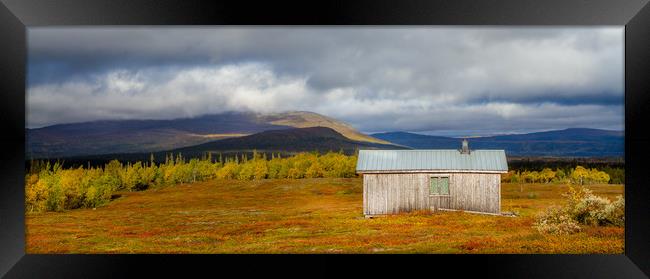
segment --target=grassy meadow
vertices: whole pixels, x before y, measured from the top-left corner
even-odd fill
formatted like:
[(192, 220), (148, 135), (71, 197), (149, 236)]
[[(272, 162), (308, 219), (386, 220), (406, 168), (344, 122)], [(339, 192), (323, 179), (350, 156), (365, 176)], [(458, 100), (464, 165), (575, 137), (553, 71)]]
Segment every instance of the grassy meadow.
[[(561, 205), (564, 201), (561, 194), (568, 190), (568, 186), (555, 184), (528, 184), (502, 183), (502, 211), (517, 212), (517, 217), (495, 216), (456, 212), (417, 212), (367, 219), (362, 215), (362, 180), (358, 178), (315, 178), (310, 179), (271, 179), (247, 181), (218, 179), (138, 192), (118, 192), (113, 200), (104, 206), (53, 212), (29, 213), (26, 217), (26, 253), (33, 253), (573, 253), (599, 253), (618, 254), (624, 252), (624, 229), (620, 227), (585, 227), (581, 232), (570, 235), (553, 235), (541, 234), (531, 227), (537, 213), (552, 205)], [(623, 194), (623, 185), (602, 184), (587, 186), (597, 195), (614, 200), (616, 195)]]

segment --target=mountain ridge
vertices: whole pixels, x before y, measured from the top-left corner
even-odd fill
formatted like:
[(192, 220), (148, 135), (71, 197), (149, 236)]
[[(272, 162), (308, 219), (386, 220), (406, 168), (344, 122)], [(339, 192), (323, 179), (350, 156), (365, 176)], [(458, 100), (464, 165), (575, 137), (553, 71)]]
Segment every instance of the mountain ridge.
[(337, 131), (328, 127), (320, 127), (293, 128), (265, 131), (242, 137), (218, 140), (193, 146), (171, 150), (172, 153), (201, 153), (213, 151), (245, 152), (255, 150), (269, 152), (279, 152), (283, 151), (298, 152), (306, 152), (317, 151), (322, 152), (343, 150), (346, 153), (352, 153), (357, 149), (361, 148), (380, 149), (403, 149), (398, 146), (357, 141), (349, 139)]
[[(470, 148), (479, 149), (504, 149), (508, 155), (519, 156), (545, 156), (586, 157), (609, 156), (619, 157), (624, 155), (624, 131), (618, 131), (587, 128), (566, 128), (568, 129), (520, 134), (513, 134), (468, 138)], [(461, 138), (456, 138), (440, 136), (432, 136), (406, 132), (373, 133), (372, 136), (398, 144), (418, 149), (431, 148), (439, 148), (443, 149), (458, 148)]]
[(174, 149), (154, 152), (100, 154), (93, 155), (73, 156), (64, 158), (65, 163), (75, 166), (93, 162), (93, 165), (102, 165), (114, 159), (126, 162), (149, 161), (151, 155), (159, 160), (171, 154), (180, 154), (185, 158), (202, 158), (208, 153), (212, 153), (214, 158), (223, 156), (227, 157), (249, 155), (254, 152), (265, 153), (270, 157), (270, 153), (288, 156), (301, 152), (316, 152), (325, 153), (329, 151), (337, 152), (341, 151), (346, 154), (353, 154), (359, 149), (405, 149), (404, 147), (374, 143), (362, 142), (351, 140), (329, 127), (309, 127), (307, 128), (291, 128), (265, 131), (241, 137), (223, 139), (197, 145)]
[(191, 118), (183, 118), (164, 120), (101, 120), (77, 123), (58, 124), (34, 129), (25, 129), (27, 145), (26, 154), (27, 158), (43, 158), (120, 153), (154, 152), (197, 145), (219, 139), (239, 137), (270, 130), (324, 126), (334, 129), (349, 139), (365, 142), (385, 144), (391, 144), (382, 140), (373, 138), (358, 131), (348, 124), (341, 121), (312, 112), (296, 111), (268, 114), (248, 112), (226, 112), (219, 114), (213, 114), (203, 115)]

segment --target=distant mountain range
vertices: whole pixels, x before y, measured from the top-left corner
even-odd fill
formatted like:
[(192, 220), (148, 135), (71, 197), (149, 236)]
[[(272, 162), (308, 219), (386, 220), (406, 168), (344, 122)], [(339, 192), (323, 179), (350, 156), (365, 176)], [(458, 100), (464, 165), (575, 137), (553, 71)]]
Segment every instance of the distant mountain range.
[(201, 154), (206, 152), (221, 153), (225, 153), (242, 152), (256, 150), (262, 152), (306, 152), (317, 151), (321, 152), (334, 151), (343, 151), (349, 154), (353, 153), (356, 149), (409, 149), (404, 147), (388, 144), (373, 143), (365, 141), (356, 141), (348, 138), (333, 129), (326, 127), (310, 127), (308, 128), (297, 128), (266, 131), (247, 136), (219, 140), (193, 146), (171, 150), (172, 153), (191, 154)]
[[(570, 129), (531, 133), (472, 138), (468, 139), (471, 149), (504, 149), (509, 156), (552, 156), (575, 157), (622, 157), (624, 153), (624, 132), (583, 128), (570, 128)], [(461, 139), (448, 137), (423, 135), (405, 132), (374, 133), (371, 136), (397, 144), (417, 149), (459, 149)]]
[(359, 149), (407, 149), (409, 148), (388, 144), (383, 144), (351, 140), (333, 129), (326, 127), (311, 127), (307, 128), (294, 128), (266, 131), (246, 136), (217, 140), (193, 146), (169, 150), (152, 152), (87, 155), (66, 157), (65, 162), (74, 165), (83, 165), (90, 160), (95, 164), (102, 165), (114, 159), (122, 161), (148, 161), (152, 155), (159, 160), (170, 154), (182, 154), (184, 158), (193, 158), (202, 157), (208, 153), (212, 153), (214, 159), (219, 156), (230, 157), (236, 155), (249, 154), (255, 151), (271, 156), (270, 153), (289, 156), (299, 152), (310, 152), (317, 151), (323, 153), (330, 151), (337, 152), (341, 151), (347, 154), (352, 154)]
[[(366, 135), (341, 121), (311, 112), (292, 112), (268, 114), (237, 112), (170, 120), (117, 120), (55, 125), (36, 129), (26, 129), (27, 144), (26, 155), (28, 159), (82, 158), (139, 157), (153, 153), (158, 155), (172, 152), (199, 155), (206, 152), (225, 153), (249, 152), (255, 149), (261, 152), (271, 152), (292, 153), (306, 151), (342, 151), (350, 153), (357, 149), (459, 149), (461, 139), (441, 136), (433, 136), (404, 132), (394, 132)], [(622, 157), (624, 153), (624, 132), (580, 128), (523, 134), (469, 138), (470, 149), (504, 149), (509, 156), (606, 157)]]
[(336, 131), (348, 139), (360, 142), (383, 144), (391, 144), (385, 141), (371, 137), (359, 132), (349, 125), (345, 123), (316, 113), (295, 111), (291, 112), (268, 114), (241, 112), (231, 112), (197, 117), (168, 120), (116, 120), (79, 123), (63, 124), (34, 129), (26, 129), (27, 146), (26, 151), (27, 158), (54, 158), (91, 155), (148, 152), (155, 152), (197, 145), (217, 140), (242, 137), (261, 132), (293, 128), (318, 127), (327, 127)]

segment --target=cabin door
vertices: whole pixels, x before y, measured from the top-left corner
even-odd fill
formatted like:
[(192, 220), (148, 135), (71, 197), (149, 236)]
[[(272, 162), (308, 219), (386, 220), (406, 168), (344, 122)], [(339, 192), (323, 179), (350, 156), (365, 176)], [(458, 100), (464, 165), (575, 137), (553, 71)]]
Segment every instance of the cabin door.
[(435, 196), (430, 196), (430, 210), (433, 212), (437, 211), (439, 208), (439, 197)]

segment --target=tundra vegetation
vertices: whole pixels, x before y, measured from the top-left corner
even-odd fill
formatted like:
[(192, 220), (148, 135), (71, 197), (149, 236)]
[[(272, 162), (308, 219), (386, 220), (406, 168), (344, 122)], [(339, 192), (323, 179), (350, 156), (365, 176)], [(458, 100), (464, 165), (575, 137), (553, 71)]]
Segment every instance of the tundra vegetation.
[[(101, 167), (62, 168), (60, 164), (34, 161), (26, 176), (26, 249), (28, 253), (610, 253), (624, 253), (624, 214), (623, 185), (591, 178), (588, 173), (597, 174), (598, 170), (579, 167), (565, 171), (564, 181), (555, 177), (547, 181), (512, 183), (508, 174), (503, 176), (502, 192), (502, 211), (514, 212), (518, 217), (494, 216), (459, 212), (412, 212), (365, 220), (362, 214), (363, 180), (355, 174), (356, 157), (332, 152), (326, 154), (306, 153), (284, 158), (259, 154), (248, 157), (185, 159), (179, 155), (166, 157), (164, 162), (122, 163), (114, 160)], [(521, 176), (525, 171), (509, 173)]]
[[(459, 212), (411, 212), (370, 219), (363, 218), (362, 201), (363, 183), (361, 178), (345, 178), (264, 179), (256, 180), (216, 179), (140, 191), (119, 191), (120, 197), (101, 207), (27, 214), (26, 219), (26, 253), (481, 253), (620, 254), (624, 252), (624, 227), (581, 225), (581, 231), (571, 234), (541, 233), (533, 227), (537, 214), (552, 206), (566, 202), (561, 193), (567, 192), (570, 185), (560, 184), (524, 183), (522, 193), (518, 184), (502, 183), (502, 210), (516, 212), (517, 217), (497, 216)], [(586, 186), (596, 195), (613, 199), (623, 192), (623, 185), (595, 184)], [(528, 197), (528, 193), (536, 193), (534, 200)]]
[(550, 207), (538, 215), (534, 226), (540, 233), (561, 234), (570, 234), (578, 232), (582, 229), (580, 225), (595, 226), (607, 226), (624, 227), (625, 202), (622, 195), (617, 196), (614, 202), (605, 197), (595, 195), (592, 190), (579, 186), (576, 187), (570, 186), (568, 191), (563, 194), (566, 200), (564, 206), (554, 206)]
[[(272, 154), (268, 159), (265, 153), (253, 152), (252, 157), (241, 155), (225, 158), (220, 155), (216, 159), (209, 153), (202, 158), (185, 159), (181, 154), (166, 156), (165, 161), (157, 164), (152, 155), (149, 162), (122, 163), (114, 159), (102, 167), (82, 167), (64, 169), (58, 162), (52, 164), (48, 161), (35, 161), (31, 163), (25, 179), (27, 212), (59, 211), (80, 208), (94, 208), (110, 201), (114, 193), (120, 191), (135, 191), (214, 179), (234, 179), (241, 180), (323, 178), (347, 178), (356, 177), (355, 169), (357, 157), (345, 155), (341, 152), (331, 152), (321, 155), (317, 152), (303, 153), (283, 158), (279, 155)], [(565, 171), (559, 169), (553, 170), (546, 168), (541, 171), (511, 171), (502, 176), (502, 182), (516, 183), (521, 186), (526, 183), (580, 184), (578, 185), (610, 183), (610, 177), (606, 172), (579, 166)], [(536, 193), (529, 193), (529, 198), (535, 198)]]

